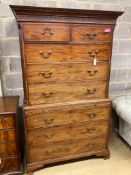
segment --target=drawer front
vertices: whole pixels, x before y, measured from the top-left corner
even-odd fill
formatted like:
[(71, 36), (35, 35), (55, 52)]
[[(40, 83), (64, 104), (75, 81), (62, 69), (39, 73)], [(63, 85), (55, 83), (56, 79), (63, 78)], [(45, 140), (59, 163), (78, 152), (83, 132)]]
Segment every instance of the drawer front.
[(44, 23), (43, 24), (41, 23), (33, 23), (31, 24), (24, 24), (23, 26), (24, 36), (24, 40), (31, 41), (70, 41), (70, 29), (68, 25), (64, 24), (63, 25), (61, 24)]
[(49, 62), (74, 61), (88, 61), (93, 63), (94, 58), (96, 57), (98, 61), (101, 60), (109, 60), (111, 57), (111, 45), (109, 44), (96, 44), (80, 45), (56, 44), (58, 45), (52, 44), (25, 44), (25, 56), (26, 62)]
[(47, 128), (29, 129), (27, 131), (28, 143), (30, 146), (33, 145), (38, 145), (42, 144), (44, 145), (45, 143), (63, 141), (77, 139), (88, 137), (93, 137), (98, 135), (107, 134), (108, 126), (108, 120), (98, 120), (100, 121), (95, 121), (82, 123), (72, 124), (60, 126), (58, 126)]
[(32, 163), (38, 161), (42, 161), (50, 159), (52, 160), (56, 158), (63, 158), (67, 156), (75, 156), (80, 154), (84, 154), (96, 152), (100, 150), (108, 149), (107, 148), (107, 136), (97, 138), (88, 140), (87, 138), (85, 139), (71, 141), (63, 142), (53, 143), (47, 144), (43, 147), (44, 146), (35, 146), (33, 147), (29, 146), (29, 162)]
[[(76, 123), (88, 121), (94, 121), (102, 119), (108, 119), (110, 114), (110, 106), (104, 106), (101, 105), (95, 106), (95, 102), (94, 105), (90, 106), (91, 107), (86, 106), (76, 107), (70, 107), (70, 105), (66, 108), (59, 107), (59, 109), (55, 108), (56, 109), (42, 109), (44, 110), (37, 108), (39, 109), (32, 110), (28, 112), (29, 111), (25, 111), (25, 116), (26, 124), (27, 128), (31, 128), (42, 127), (44, 128), (57, 125), (61, 125), (71, 123)], [(104, 105), (104, 103), (102, 104)]]
[(41, 64), (43, 65), (33, 64), (27, 65), (27, 77), (28, 83), (46, 82), (57, 81), (70, 81), (81, 80), (85, 80), (96, 79), (105, 80), (108, 78), (109, 70), (109, 62), (107, 61), (102, 61), (104, 62), (100, 62), (95, 66), (91, 64), (93, 63), (80, 63), (54, 64)]
[(0, 168), (0, 172), (4, 173), (14, 171), (18, 171), (19, 170), (18, 159), (17, 157), (13, 158), (4, 159), (6, 158), (0, 158), (1, 159), (0, 162), (1, 160)]
[(9, 129), (11, 130), (1, 130), (0, 133), (0, 143), (16, 142), (14, 141), (16, 141), (15, 130), (13, 129)]
[(79, 25), (72, 27), (72, 41), (77, 42), (89, 42), (110, 41), (111, 43), (112, 39), (113, 30), (112, 26), (108, 25), (106, 26), (102, 26), (98, 25), (98, 26), (91, 25), (87, 24), (89, 25)]
[(107, 96), (107, 82), (105, 81), (100, 82), (95, 81), (91, 82), (87, 81), (89, 82), (77, 82), (67, 83), (47, 84), (29, 85), (29, 103), (32, 105), (36, 104), (62, 102), (69, 101), (82, 100), (91, 99), (106, 98)]
[(0, 116), (0, 129), (4, 129), (15, 128), (15, 124), (14, 117), (13, 115), (10, 115), (6, 116)]
[(1, 144), (1, 157), (9, 157), (17, 155), (17, 151), (16, 144), (14, 143), (10, 143), (6, 144)]

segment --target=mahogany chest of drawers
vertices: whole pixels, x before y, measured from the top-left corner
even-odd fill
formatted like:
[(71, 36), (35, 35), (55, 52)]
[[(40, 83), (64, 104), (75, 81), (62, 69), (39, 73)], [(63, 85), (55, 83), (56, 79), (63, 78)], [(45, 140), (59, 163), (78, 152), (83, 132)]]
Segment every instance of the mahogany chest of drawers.
[(5, 175), (3, 174), (8, 174), (12, 175), (17, 174), (22, 174), (21, 167), (20, 151), (19, 147), (18, 136), (18, 128), (17, 115), (18, 97), (0, 97), (0, 174)]
[(27, 172), (31, 172), (41, 167), (46, 164), (87, 156), (94, 155), (98, 156), (109, 157), (108, 142), (110, 107), (110, 102), (108, 98), (108, 89), (111, 58), (113, 33), (117, 17), (123, 13), (121, 12), (98, 11), (84, 10), (79, 10), (55, 8), (50, 8), (11, 6), (18, 23), (20, 38), (24, 87), (25, 102), (24, 111), (25, 117), (24, 115), (26, 130), (26, 144), (27, 166)]

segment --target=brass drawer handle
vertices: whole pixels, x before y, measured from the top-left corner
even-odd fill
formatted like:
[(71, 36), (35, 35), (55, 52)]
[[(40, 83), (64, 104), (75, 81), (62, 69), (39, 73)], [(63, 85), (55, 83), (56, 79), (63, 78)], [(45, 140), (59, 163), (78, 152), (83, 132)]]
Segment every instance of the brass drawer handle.
[(93, 127), (94, 128), (87, 128), (87, 132), (90, 133), (92, 133), (97, 129)]
[(51, 124), (54, 120), (54, 118), (47, 118), (49, 119), (44, 119), (44, 122), (47, 124)]
[(93, 32), (87, 32), (86, 35), (87, 35), (89, 39), (95, 39), (95, 37), (99, 34), (97, 32), (91, 33)]
[(42, 95), (46, 98), (48, 98), (52, 96), (53, 94), (53, 92), (45, 92), (47, 93), (42, 92)]
[(43, 71), (45, 72), (40, 72), (40, 76), (41, 75), (45, 78), (50, 78), (53, 73), (49, 71)]
[(39, 53), (42, 57), (42, 58), (46, 59), (47, 58), (51, 55), (52, 51), (50, 50), (46, 53), (43, 51), (39, 51)]
[(96, 145), (94, 143), (90, 143), (86, 145), (86, 147), (91, 148), (92, 148)]
[(49, 139), (53, 137), (53, 134), (51, 133), (45, 133), (44, 136), (45, 138)]
[(96, 113), (92, 112), (93, 113), (87, 113), (87, 116), (91, 119), (96, 117)]
[(89, 50), (88, 53), (89, 53), (91, 57), (95, 57), (96, 59), (98, 52), (99, 54), (99, 50)]
[(49, 33), (51, 35), (55, 34), (54, 33), (50, 28), (46, 27), (46, 29), (45, 27), (41, 33), (43, 35), (47, 33)]
[(96, 89), (94, 88), (90, 89), (87, 89), (87, 93), (90, 94), (94, 94), (96, 91)]
[(89, 76), (93, 76), (97, 74), (96, 73), (99, 71), (95, 70), (89, 70), (87, 71), (89, 75)]

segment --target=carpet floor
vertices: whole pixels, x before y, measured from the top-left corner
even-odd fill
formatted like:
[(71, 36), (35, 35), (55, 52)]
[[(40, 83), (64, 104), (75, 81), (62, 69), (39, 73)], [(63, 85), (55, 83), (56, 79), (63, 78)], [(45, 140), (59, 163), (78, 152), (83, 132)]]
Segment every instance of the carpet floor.
[(95, 158), (78, 161), (70, 162), (72, 163), (60, 164), (60, 165), (43, 168), (43, 169), (34, 173), (34, 175), (131, 175), (131, 149), (122, 139), (118, 138), (115, 134), (111, 134), (109, 149), (110, 148), (111, 155), (110, 159), (106, 160), (105, 160), (102, 158)]

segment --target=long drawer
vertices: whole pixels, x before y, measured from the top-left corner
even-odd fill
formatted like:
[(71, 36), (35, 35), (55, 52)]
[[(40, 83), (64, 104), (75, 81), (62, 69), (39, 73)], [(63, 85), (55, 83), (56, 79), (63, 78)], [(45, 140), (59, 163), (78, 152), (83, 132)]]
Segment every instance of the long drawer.
[(93, 62), (94, 58), (97, 58), (98, 61), (103, 60), (109, 60), (111, 57), (111, 45), (109, 44), (92, 44), (80, 45), (62, 44), (25, 44), (25, 58), (26, 62), (54, 62), (77, 61), (86, 61), (94, 63)]
[(0, 158), (1, 163), (0, 166), (0, 172), (2, 172), (2, 174), (7, 172), (18, 171), (19, 171), (18, 157), (13, 157), (11, 158)]
[(103, 62), (98, 62), (95, 66), (91, 63), (71, 63), (63, 64), (59, 63), (55, 64), (29, 64), (25, 67), (27, 67), (27, 77), (28, 83), (44, 82), (59, 81), (70, 81), (81, 80), (85, 80), (96, 79), (105, 80), (108, 78), (109, 70), (109, 62), (107, 61), (101, 61)]
[(39, 104), (61, 102), (70, 101), (90, 99), (106, 98), (107, 96), (107, 82), (105, 81), (87, 81), (89, 82), (84, 81), (82, 82), (63, 83), (54, 83), (56, 84), (51, 83), (32, 85), (28, 85), (29, 91), (29, 101), (30, 105)]
[(16, 156), (18, 154), (16, 146), (16, 143), (10, 143), (6, 144), (2, 144), (0, 145), (1, 149), (0, 147), (1, 151), (0, 152), (1, 153), (1, 157), (7, 157)]
[(53, 142), (64, 141), (69, 140), (78, 139), (86, 137), (94, 137), (98, 135), (107, 134), (109, 122), (109, 120), (101, 120), (97, 121), (93, 121), (81, 123), (75, 123), (66, 125), (50, 127), (48, 128), (43, 128), (43, 127), (35, 129), (27, 129), (28, 144), (31, 145), (38, 145)]
[(0, 116), (0, 130), (3, 129), (15, 128), (15, 126), (14, 115), (10, 115), (10, 114), (7, 116)]
[(10, 129), (6, 130), (0, 130), (0, 143), (2, 143), (15, 142), (16, 140), (16, 134), (14, 129)]
[(48, 105), (49, 106), (36, 107), (32, 109), (30, 107), (27, 111), (27, 109), (24, 110), (25, 115), (26, 127), (29, 128), (37, 128), (42, 127), (44, 128), (52, 126), (68, 124), (69, 123), (76, 123), (88, 121), (95, 121), (103, 119), (108, 119), (110, 115), (110, 104), (104, 101), (100, 102), (101, 101), (99, 101), (92, 103), (88, 102), (87, 104), (81, 105), (79, 104), (78, 106), (76, 103), (72, 105), (70, 104), (62, 106), (63, 105), (59, 105), (59, 107), (55, 105), (53, 107)]
[(32, 163), (38, 161), (45, 161), (51, 159), (52, 163), (53, 161), (53, 159), (60, 158), (62, 158), (64, 161), (64, 157), (69, 156), (70, 158), (74, 156), (89, 154), (96, 153), (100, 150), (108, 149), (107, 148), (107, 136), (101, 136), (101, 137), (90, 139), (85, 138), (85, 139), (76, 140), (63, 142), (53, 143), (47, 144), (43, 146), (44, 145), (38, 146), (29, 146), (28, 149), (28, 154), (29, 162)]

